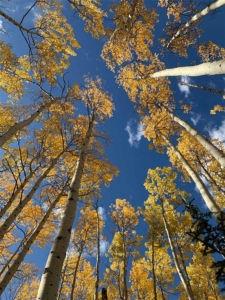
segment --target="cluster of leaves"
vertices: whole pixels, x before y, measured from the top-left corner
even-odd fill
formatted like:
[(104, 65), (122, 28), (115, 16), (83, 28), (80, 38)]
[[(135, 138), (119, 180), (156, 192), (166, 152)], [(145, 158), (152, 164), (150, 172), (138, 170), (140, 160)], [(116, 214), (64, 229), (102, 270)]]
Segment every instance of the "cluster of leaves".
[[(217, 224), (211, 224), (214, 223), (212, 219), (213, 215), (212, 212), (207, 212), (205, 213), (201, 212), (198, 206), (193, 204), (194, 199), (188, 203), (184, 202), (186, 210), (190, 213), (193, 219), (192, 229), (186, 233), (194, 239), (192, 240), (201, 242), (204, 247), (202, 251), (203, 255), (206, 256), (209, 254), (218, 254), (224, 258), (221, 260), (216, 259), (212, 266), (216, 271), (216, 277), (219, 282), (225, 283), (225, 233), (224, 216), (223, 212), (220, 217), (221, 221)], [(225, 291), (224, 287), (222, 290)]]

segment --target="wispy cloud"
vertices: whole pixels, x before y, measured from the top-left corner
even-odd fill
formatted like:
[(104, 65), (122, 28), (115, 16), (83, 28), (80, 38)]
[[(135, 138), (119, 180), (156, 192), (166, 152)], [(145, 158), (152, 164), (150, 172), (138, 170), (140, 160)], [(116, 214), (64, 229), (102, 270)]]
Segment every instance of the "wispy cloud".
[(225, 120), (223, 120), (221, 125), (219, 126), (211, 127), (207, 127), (206, 130), (208, 131), (210, 138), (214, 139), (218, 139), (223, 142), (224, 148), (225, 146)]
[(101, 256), (104, 256), (107, 251), (109, 247), (109, 245), (108, 241), (104, 240), (101, 240), (100, 243), (100, 252)]
[(143, 126), (136, 121), (137, 120), (131, 119), (127, 124), (125, 129), (128, 133), (129, 137), (128, 141), (131, 147), (138, 147), (143, 134)]
[(98, 207), (98, 213), (99, 213), (102, 220), (105, 221), (106, 221), (106, 218), (105, 209), (101, 207)]
[(5, 32), (5, 29), (3, 25), (3, 22), (0, 18), (0, 33), (3, 32)]
[[(190, 89), (189, 87), (185, 85), (180, 85), (182, 84), (178, 83), (178, 87), (181, 93), (182, 92), (184, 93), (186, 98), (188, 97), (190, 93)], [(186, 76), (182, 76), (180, 80), (181, 82), (190, 83), (191, 81), (190, 77)]]
[(211, 81), (210, 80), (209, 85), (210, 87), (215, 89), (216, 88), (216, 84)]
[(190, 112), (192, 115), (191, 120), (195, 126), (196, 126), (198, 122), (199, 122), (201, 118), (201, 114), (193, 113), (195, 112)]

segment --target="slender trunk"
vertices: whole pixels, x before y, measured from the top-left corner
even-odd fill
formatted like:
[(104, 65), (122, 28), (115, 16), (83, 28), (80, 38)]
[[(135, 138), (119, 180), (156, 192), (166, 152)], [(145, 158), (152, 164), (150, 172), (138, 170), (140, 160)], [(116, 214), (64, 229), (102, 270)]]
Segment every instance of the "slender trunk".
[(199, 158), (197, 156), (197, 159), (201, 165), (202, 168), (203, 170), (202, 174), (206, 179), (209, 183), (210, 184), (214, 187), (217, 191), (222, 193), (225, 194), (225, 192), (222, 187), (218, 185), (216, 181), (211, 175), (208, 171), (203, 164), (201, 164), (201, 162)]
[(167, 48), (169, 48), (169, 47), (174, 40), (181, 34), (181, 32), (185, 30), (189, 27), (195, 22), (204, 16), (224, 5), (225, 5), (225, 0), (217, 0), (209, 5), (201, 11), (196, 14), (183, 26), (176, 32), (170, 40), (167, 45)]
[(177, 243), (177, 248), (180, 255), (181, 260), (182, 268), (186, 277), (186, 281), (188, 286), (188, 288), (191, 292), (193, 296), (193, 293), (190, 282), (190, 278), (188, 274), (184, 259), (183, 253), (181, 248)]
[(73, 300), (74, 298), (74, 292), (76, 284), (77, 275), (78, 269), (80, 263), (81, 255), (83, 251), (82, 250), (79, 254), (77, 259), (75, 268), (74, 273), (72, 285), (71, 289), (70, 300)]
[(123, 244), (123, 248), (124, 254), (123, 258), (124, 262), (123, 269), (123, 273), (124, 289), (124, 300), (128, 300), (128, 296), (127, 281), (127, 260), (126, 249), (124, 241)]
[(138, 77), (141, 78), (149, 78), (147, 77), (156, 78), (162, 77), (177, 76), (187, 76), (194, 77), (206, 75), (212, 75), (225, 74), (225, 59), (220, 60), (212, 62), (203, 63), (198, 65), (192, 66), (180, 67), (162, 70), (148, 75)]
[(189, 83), (183, 82), (179, 80), (179, 82), (181, 85), (185, 85), (189, 87), (197, 88), (205, 90), (213, 93), (217, 93), (223, 95), (225, 95), (225, 91), (224, 90), (220, 90), (208, 87), (198, 85)]
[(157, 295), (156, 282), (155, 267), (155, 255), (154, 242), (152, 238), (152, 272), (153, 284), (154, 296), (154, 300), (157, 300)]
[(9, 260), (8, 259), (7, 263), (5, 263), (3, 268), (2, 269), (0, 273), (0, 277), (2, 276), (6, 269), (9, 269), (10, 264), (14, 257), (16, 256), (20, 249), (23, 245), (26, 239), (26, 237), (24, 237), (21, 242), (20, 242), (18, 246), (14, 252), (11, 256)]
[(59, 99), (57, 98), (54, 99), (54, 100), (42, 105), (37, 109), (35, 113), (31, 114), (28, 118), (18, 123), (16, 123), (12, 126), (4, 133), (0, 136), (0, 147), (2, 147), (16, 132), (31, 124), (44, 110), (48, 108)]
[(169, 230), (168, 225), (166, 220), (164, 211), (163, 204), (162, 205), (162, 215), (165, 228), (165, 229), (168, 239), (172, 254), (174, 261), (174, 262), (176, 269), (181, 281), (185, 291), (188, 299), (190, 300), (194, 300), (194, 297), (191, 290), (189, 289), (186, 278), (184, 276), (180, 266), (176, 251), (175, 252), (175, 248), (173, 244), (173, 243)]
[(161, 136), (164, 140), (177, 156), (185, 169), (188, 173), (196, 185), (199, 190), (200, 193), (208, 208), (213, 214), (219, 223), (220, 221), (221, 223), (221, 216), (222, 212), (220, 208), (215, 201), (209, 192), (207, 188), (201, 179), (198, 175), (192, 168), (181, 153), (177, 149), (168, 138), (166, 138), (161, 132), (160, 134)]
[(89, 123), (89, 127), (86, 136), (82, 145), (73, 178), (72, 178), (67, 199), (67, 203), (62, 221), (61, 222), (58, 232), (51, 249), (48, 258), (41, 280), (37, 297), (38, 300), (45, 300), (50, 299), (52, 300), (57, 298), (57, 293), (63, 262), (65, 258), (70, 239), (72, 227), (73, 225), (77, 207), (79, 189), (83, 172), (86, 153), (87, 148), (91, 137), (93, 127), (94, 119), (94, 112)]
[(60, 298), (62, 291), (63, 285), (65, 281), (65, 276), (68, 264), (68, 256), (65, 264), (65, 267), (62, 273), (64, 274), (61, 275), (61, 279), (60, 286), (58, 293), (58, 297), (57, 300), (60, 300)]
[(19, 23), (13, 19), (8, 15), (1, 10), (0, 11), (0, 15), (16, 26), (21, 29), (21, 30), (26, 32), (32, 34), (42, 37), (41, 34), (36, 31), (33, 31), (28, 29), (21, 25), (23, 24)]
[(28, 182), (33, 176), (36, 170), (32, 170), (32, 172), (30, 172), (30, 174), (26, 177), (22, 183), (13, 194), (10, 198), (6, 204), (0, 211), (0, 219), (4, 216), (7, 211), (11, 206), (13, 202), (19, 194), (24, 188), (25, 186)]
[(52, 169), (55, 166), (62, 154), (62, 152), (54, 159), (53, 159), (49, 167), (48, 168), (36, 182), (33, 187), (27, 195), (18, 205), (11, 213), (1, 226), (0, 229), (0, 240), (3, 239), (4, 236), (9, 228), (16, 219), (22, 210), (27, 204), (31, 199), (39, 187), (40, 185)]
[(97, 249), (96, 266), (96, 276), (95, 287), (94, 300), (98, 300), (98, 296), (99, 280), (99, 274), (100, 258), (100, 228), (99, 224), (100, 220), (99, 221), (98, 205), (96, 209), (97, 219)]
[(160, 288), (162, 299), (162, 300), (166, 300), (166, 298), (165, 298), (163, 290), (161, 285), (160, 284)]
[(44, 216), (35, 230), (24, 245), (23, 248), (13, 263), (9, 268), (7, 272), (2, 279), (0, 283), (0, 295), (1, 295), (15, 274), (25, 257), (31, 246), (40, 232), (49, 217), (49, 216), (62, 196), (64, 189), (63, 189), (49, 208), (45, 215)]
[(106, 288), (102, 288), (102, 300), (108, 300), (107, 293), (107, 289)]
[(199, 132), (193, 127), (185, 121), (170, 111), (165, 107), (162, 107), (163, 110), (176, 122), (180, 125), (187, 130), (187, 132), (193, 136), (212, 156), (219, 162), (221, 166), (225, 167), (225, 154), (219, 149), (215, 146), (208, 140)]

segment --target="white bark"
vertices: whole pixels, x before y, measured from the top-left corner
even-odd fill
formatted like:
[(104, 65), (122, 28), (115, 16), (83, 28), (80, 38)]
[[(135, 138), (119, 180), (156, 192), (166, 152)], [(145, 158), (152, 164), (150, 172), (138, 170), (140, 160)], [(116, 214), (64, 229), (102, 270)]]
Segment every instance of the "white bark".
[(64, 191), (64, 188), (49, 208), (45, 215), (44, 216), (35, 230), (24, 245), (22, 249), (13, 263), (8, 269), (6, 273), (2, 279), (0, 283), (0, 295), (2, 294), (9, 283), (13, 277), (23, 261), (31, 246), (34, 242), (50, 215), (52, 211), (61, 198)]
[(170, 40), (167, 45), (167, 49), (171, 44), (181, 33), (183, 31), (189, 27), (195, 22), (201, 18), (208, 14), (214, 10), (219, 8), (224, 5), (225, 5), (225, 0), (218, 0), (212, 3), (204, 9), (196, 14), (183, 26), (178, 30)]
[(55, 166), (62, 154), (62, 152), (54, 159), (53, 159), (49, 167), (48, 168), (40, 177), (36, 182), (33, 187), (27, 195), (18, 205), (11, 213), (1, 226), (0, 229), (0, 240), (2, 240), (4, 236), (7, 232), (8, 230), (22, 210), (32, 198), (35, 193), (39, 187), (42, 182), (46, 177), (52, 169)]
[(222, 60), (211, 62), (204, 63), (194, 66), (179, 67), (170, 69), (165, 69), (145, 76), (141, 76), (138, 78), (149, 78), (147, 77), (156, 78), (162, 77), (177, 76), (187, 76), (194, 77), (206, 75), (214, 75), (225, 74), (225, 59), (222, 59)]
[(5, 205), (0, 211), (0, 219), (2, 218), (7, 211), (11, 206), (13, 202), (19, 194), (23, 189), (28, 182), (33, 176), (35, 172), (35, 170), (32, 170), (28, 176), (26, 177), (22, 183), (13, 194)]
[(99, 282), (99, 274), (100, 258), (101, 258), (100, 251), (100, 223), (100, 219), (98, 210), (98, 206), (96, 207), (97, 223), (97, 248), (96, 265), (96, 276), (95, 285), (94, 300), (98, 300), (98, 296)]
[(48, 257), (44, 272), (43, 272), (41, 280), (37, 297), (38, 300), (52, 300), (57, 299), (57, 294), (63, 262), (65, 258), (70, 239), (72, 227), (74, 222), (77, 206), (79, 189), (83, 172), (86, 153), (92, 132), (94, 120), (94, 114), (93, 114), (89, 124), (89, 127), (86, 136), (82, 145), (73, 178), (72, 178), (67, 199), (67, 203), (62, 221), (61, 222), (58, 232), (51, 249)]
[(176, 251), (174, 246), (173, 243), (169, 230), (167, 222), (165, 216), (164, 212), (164, 208), (162, 206), (162, 215), (165, 229), (168, 239), (172, 254), (174, 261), (174, 262), (176, 269), (181, 281), (185, 291), (188, 299), (190, 300), (194, 300), (194, 297), (192, 291), (189, 289), (188, 284), (186, 281), (186, 279), (183, 274), (182, 270), (180, 266)]
[(215, 201), (205, 185), (201, 179), (198, 175), (192, 168), (181, 153), (177, 149), (169, 140), (169, 139), (162, 134), (160, 132), (161, 137), (165, 140), (168, 145), (173, 151), (177, 156), (188, 173), (196, 185), (199, 190), (199, 191), (209, 210), (211, 211), (218, 222), (221, 222), (222, 211)]
[(5, 133), (0, 136), (0, 147), (2, 147), (16, 132), (31, 124), (44, 110), (48, 108), (59, 99), (55, 98), (54, 100), (40, 106), (36, 112), (30, 115), (30, 117), (18, 123), (16, 123), (8, 129)]
[(219, 149), (215, 146), (200, 133), (193, 127), (185, 121), (177, 116), (173, 113), (168, 110), (167, 108), (163, 107), (161, 108), (176, 122), (188, 131), (203, 147), (219, 162), (221, 166), (225, 167), (225, 154)]

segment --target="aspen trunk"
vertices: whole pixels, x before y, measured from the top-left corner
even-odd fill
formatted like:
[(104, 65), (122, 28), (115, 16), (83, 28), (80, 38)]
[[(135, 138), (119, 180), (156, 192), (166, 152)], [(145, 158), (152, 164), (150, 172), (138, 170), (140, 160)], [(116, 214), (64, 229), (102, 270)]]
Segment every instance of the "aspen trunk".
[(74, 272), (73, 280), (71, 289), (70, 300), (73, 300), (74, 298), (74, 292), (76, 284), (77, 275), (78, 269), (80, 263), (81, 255), (83, 251), (82, 250), (79, 254), (76, 264)]
[(56, 99), (40, 106), (36, 112), (30, 115), (30, 117), (18, 123), (16, 123), (8, 129), (5, 133), (0, 136), (0, 147), (2, 147), (16, 132), (31, 124), (44, 110), (48, 108), (54, 103), (57, 101), (57, 97)]
[(48, 258), (41, 280), (37, 297), (38, 300), (45, 300), (49, 299), (53, 300), (57, 298), (57, 293), (63, 262), (65, 258), (70, 239), (72, 227), (74, 222), (77, 206), (79, 189), (83, 172), (86, 153), (87, 148), (91, 137), (93, 127), (94, 119), (94, 112), (90, 121), (88, 130), (86, 136), (82, 145), (73, 178), (72, 178), (69, 190), (66, 207), (63, 218), (60, 225), (58, 232), (51, 249)]
[(147, 77), (156, 78), (162, 77), (177, 76), (187, 76), (194, 77), (206, 75), (212, 75), (225, 74), (225, 59), (222, 59), (222, 60), (211, 62), (204, 63), (194, 66), (179, 67), (175, 68), (167, 69), (162, 70), (149, 75), (144, 76), (140, 76), (140, 78), (149, 78)]
[[(152, 256), (152, 272), (153, 284), (154, 296), (154, 300), (157, 300), (157, 292), (156, 283), (155, 268), (155, 255), (154, 242), (152, 238), (152, 250), (151, 248)], [(154, 235), (153, 236), (154, 238)]]
[(36, 32), (25, 28), (21, 23), (19, 23), (13, 19), (8, 15), (1, 10), (0, 11), (0, 15), (9, 21), (16, 26), (20, 28), (20, 30), (25, 31), (28, 33), (36, 35), (42, 37), (40, 33), (39, 34), (37, 30)]
[(65, 265), (64, 263), (65, 266), (62, 273), (61, 277), (60, 286), (58, 293), (58, 295), (57, 300), (58, 300), (62, 299), (60, 298), (62, 293), (63, 286), (65, 281), (66, 274), (68, 263), (68, 255), (67, 258)]
[(199, 132), (193, 127), (185, 121), (173, 113), (168, 110), (167, 108), (163, 107), (161, 108), (176, 122), (188, 131), (203, 147), (219, 162), (221, 166), (225, 167), (225, 154), (219, 149), (215, 146), (208, 140)]
[(26, 239), (28, 238), (24, 237), (21, 242), (20, 242), (18, 246), (14, 252), (11, 256), (9, 260), (8, 259), (7, 263), (5, 263), (1, 271), (0, 272), (0, 277), (2, 277), (2, 274), (6, 271), (4, 270), (9, 269), (10, 264), (14, 257), (16, 256), (20, 249), (23, 245), (24, 244)]
[(19, 194), (23, 189), (28, 182), (33, 176), (35, 172), (35, 171), (32, 170), (32, 172), (30, 172), (30, 174), (26, 177), (22, 183), (13, 194), (5, 205), (0, 211), (0, 219), (4, 216), (7, 211), (11, 206), (13, 202)]
[(208, 14), (214, 10), (218, 9), (219, 8), (224, 5), (225, 5), (225, 0), (217, 0), (209, 5), (201, 11), (196, 14), (183, 26), (176, 32), (170, 40), (167, 45), (167, 47), (168, 49), (171, 44), (182, 32), (183, 31), (189, 27), (195, 22), (201, 18)]
[(126, 248), (124, 242), (123, 242), (124, 258), (123, 257), (124, 261), (123, 275), (124, 287), (124, 300), (128, 300), (128, 296), (127, 281), (127, 261)]
[(168, 239), (172, 254), (174, 261), (174, 262), (176, 269), (181, 281), (185, 291), (188, 299), (190, 300), (194, 300), (194, 297), (191, 290), (189, 289), (186, 278), (184, 276), (181, 268), (179, 262), (176, 251), (175, 252), (175, 248), (173, 244), (173, 243), (169, 230), (167, 222), (165, 217), (163, 205), (162, 203), (162, 215), (165, 228), (165, 229)]
[(182, 268), (186, 277), (186, 280), (189, 291), (191, 291), (193, 297), (193, 293), (190, 282), (190, 278), (188, 274), (187, 269), (185, 264), (184, 255), (183, 255), (181, 247), (177, 244), (178, 254), (179, 252), (181, 260)]
[(9, 268), (7, 272), (2, 279), (0, 283), (0, 295), (1, 295), (15, 274), (19, 267), (23, 261), (32, 244), (33, 244), (40, 231), (43, 227), (52, 211), (61, 198), (64, 191), (64, 188), (49, 208), (45, 215), (42, 219), (34, 232), (27, 241), (24, 245), (23, 248), (13, 263)]
[(108, 300), (107, 293), (107, 289), (106, 288), (102, 288), (102, 300)]
[(213, 93), (217, 93), (223, 95), (225, 95), (225, 91), (224, 90), (220, 90), (208, 87), (198, 85), (189, 83), (183, 82), (179, 80), (179, 83), (182, 85), (187, 85), (185, 86), (196, 88), (205, 90)]
[(95, 287), (94, 300), (98, 300), (98, 296), (99, 280), (99, 274), (100, 258), (100, 230), (99, 221), (100, 223), (99, 218), (98, 207), (96, 208), (97, 220), (97, 249), (96, 266), (96, 276)]
[(39, 187), (42, 182), (46, 177), (52, 169), (55, 166), (62, 154), (62, 151), (52, 162), (48, 168), (36, 182), (33, 187), (27, 195), (18, 205), (11, 213), (1, 226), (0, 229), (0, 240), (2, 240), (7, 231), (12, 224), (16, 219), (22, 210), (32, 198), (35, 193)]
[(168, 145), (173, 151), (177, 156), (188, 173), (196, 185), (199, 190), (199, 191), (209, 210), (211, 211), (218, 222), (221, 222), (221, 216), (222, 212), (220, 208), (215, 201), (209, 192), (207, 188), (201, 179), (198, 175), (192, 168), (189, 164), (184, 157), (170, 141), (164, 135), (160, 133), (161, 137), (165, 140)]

